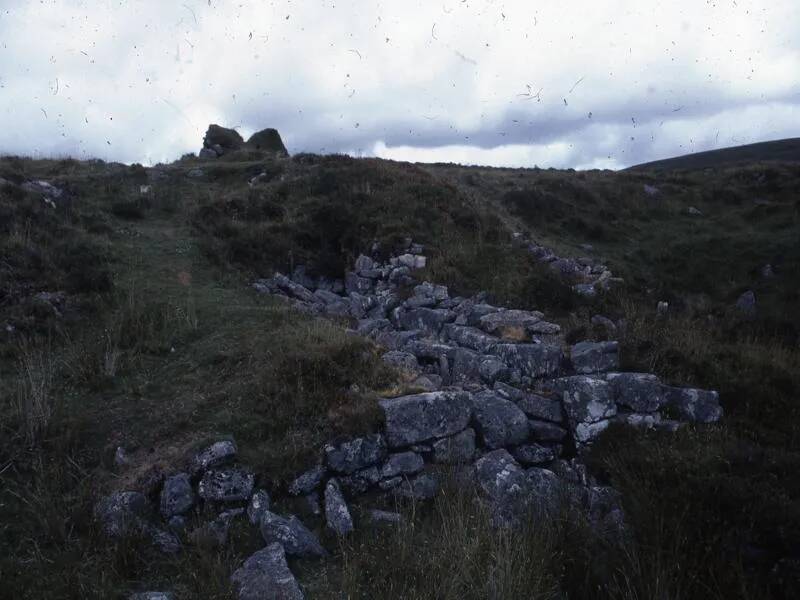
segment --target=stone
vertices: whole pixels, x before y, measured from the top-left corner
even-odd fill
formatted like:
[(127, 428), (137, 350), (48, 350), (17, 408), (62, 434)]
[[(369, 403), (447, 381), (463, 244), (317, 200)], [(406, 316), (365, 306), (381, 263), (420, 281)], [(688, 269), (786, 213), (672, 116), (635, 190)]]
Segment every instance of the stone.
[(406, 351), (412, 354), (419, 359), (432, 360), (438, 360), (442, 356), (446, 356), (453, 348), (452, 346), (434, 341), (430, 340), (412, 340), (405, 347)]
[(123, 491), (114, 493), (101, 499), (95, 507), (94, 512), (95, 517), (100, 523), (105, 534), (112, 538), (121, 538), (141, 530), (149, 512), (149, 504), (145, 496), (139, 492), (129, 491)]
[(493, 389), (499, 395), (516, 403), (519, 408), (530, 418), (555, 422), (559, 423), (563, 421), (563, 413), (561, 403), (557, 398), (547, 398), (536, 394), (525, 392), (514, 387), (501, 382), (496, 382)]
[(335, 445), (326, 445), (324, 449), (325, 459), (328, 467), (335, 472), (349, 474), (377, 464), (385, 458), (387, 453), (386, 444), (381, 434), (374, 434), (354, 439)]
[(403, 349), (405, 345), (412, 341), (424, 337), (424, 332), (417, 330), (412, 331), (382, 331), (374, 338), (377, 344), (389, 350), (396, 350)]
[(206, 471), (198, 486), (198, 495), (206, 501), (225, 502), (238, 502), (248, 500), (251, 496), (254, 484), (254, 474), (239, 467), (232, 467), (223, 469)]
[(719, 392), (692, 388), (680, 388), (664, 386), (666, 405), (677, 414), (680, 419), (691, 422), (704, 423), (713, 423), (719, 421), (723, 415), (723, 410), (719, 403)]
[(242, 508), (220, 513), (218, 517), (200, 527), (192, 533), (192, 538), (195, 543), (210, 547), (220, 548), (227, 544), (231, 524), (232, 520), (245, 512)]
[(652, 429), (661, 424), (661, 417), (659, 413), (618, 413), (616, 417), (614, 417), (613, 421), (638, 429), (643, 429), (645, 430)]
[(512, 449), (512, 456), (520, 463), (524, 465), (536, 465), (550, 462), (558, 458), (561, 452), (561, 448), (557, 446), (545, 446), (538, 444), (524, 444)]
[(242, 566), (232, 574), (231, 579), (236, 588), (238, 600), (303, 600), (303, 595), (299, 585), (288, 567), (283, 546), (279, 543), (275, 542), (256, 552), (247, 559)]
[(376, 319), (367, 318), (359, 320), (356, 330), (355, 330), (358, 335), (365, 337), (371, 337), (377, 333), (377, 332), (389, 330), (391, 327), (391, 322), (387, 319), (382, 318)]
[(549, 422), (534, 420), (530, 419), (529, 424), (530, 438), (535, 441), (540, 442), (559, 442), (563, 441), (567, 434), (566, 430), (559, 426)]
[(381, 477), (380, 469), (376, 466), (372, 466), (348, 475), (339, 476), (339, 481), (343, 489), (351, 495), (356, 495), (364, 493), (371, 487), (380, 481)]
[(530, 495), (530, 504), (534, 507), (537, 514), (541, 517), (554, 517), (557, 513), (561, 502), (562, 492), (562, 488), (561, 483), (557, 475), (552, 470), (536, 467), (532, 467), (526, 470), (526, 477), (528, 481), (528, 487)]
[(318, 465), (299, 475), (289, 486), (288, 490), (290, 494), (296, 496), (308, 494), (319, 486), (325, 474), (325, 469), (322, 465)]
[(644, 184), (643, 187), (644, 192), (649, 196), (654, 197), (652, 196), (657, 196), (660, 192), (658, 188), (654, 186), (648, 184)]
[(184, 514), (190, 510), (194, 504), (194, 494), (188, 474), (184, 473), (179, 473), (166, 479), (160, 495), (160, 510), (162, 517), (167, 520), (172, 516)]
[(414, 295), (418, 297), (423, 297), (432, 298), (435, 302), (439, 302), (449, 299), (449, 294), (447, 286), (433, 284), (426, 281), (419, 285), (415, 286), (414, 291)]
[(489, 354), (493, 352), (496, 345), (500, 340), (493, 336), (487, 334), (481, 330), (474, 327), (452, 324), (444, 325), (443, 332), (443, 336), (446, 340), (481, 353)]
[(317, 558), (327, 556), (326, 552), (315, 535), (294, 515), (287, 518), (278, 515), (270, 511), (265, 511), (260, 522), (260, 531), (267, 544), (277, 542), (283, 545), (286, 553), (291, 556)]
[(440, 483), (438, 478), (434, 475), (430, 473), (422, 473), (410, 479), (404, 479), (393, 491), (395, 494), (405, 498), (417, 501), (430, 500), (434, 498), (440, 489)]
[(131, 461), (126, 451), (122, 446), (118, 446), (115, 452), (114, 463), (118, 467), (124, 467), (129, 465)]
[(482, 330), (506, 340), (517, 341), (525, 341), (530, 340), (531, 334), (531, 330), (538, 322), (542, 320), (543, 315), (539, 312), (532, 312), (521, 310), (505, 310), (486, 314), (479, 319), (479, 325)]
[(246, 147), (258, 150), (270, 152), (278, 156), (288, 156), (288, 152), (282, 141), (280, 134), (275, 128), (266, 128), (255, 133), (246, 141)]
[(344, 536), (349, 534), (354, 530), (353, 521), (346, 503), (343, 496), (338, 482), (335, 478), (331, 478), (326, 485), (324, 496), (324, 506), (327, 529), (339, 536)]
[(193, 475), (198, 475), (207, 469), (221, 465), (232, 460), (236, 457), (237, 451), (235, 443), (230, 440), (222, 440), (213, 444), (199, 453), (193, 458), (191, 466), (191, 471)]
[(645, 373), (607, 373), (606, 380), (612, 385), (614, 398), (617, 404), (624, 406), (635, 412), (647, 413), (659, 410), (665, 401), (663, 387), (656, 375)]
[(598, 327), (602, 327), (609, 334), (615, 334), (617, 331), (617, 327), (615, 323), (610, 319), (600, 314), (592, 316), (591, 321), (592, 325)]
[(572, 365), (576, 372), (582, 374), (588, 374), (602, 372), (617, 369), (619, 365), (618, 343), (614, 341), (608, 342), (592, 342), (584, 341), (572, 346), (570, 354)]
[(148, 591), (146, 592), (135, 593), (128, 596), (128, 600), (174, 600), (174, 596), (168, 592)]
[(345, 289), (348, 294), (357, 293), (365, 295), (370, 293), (374, 284), (372, 280), (368, 278), (362, 277), (353, 272), (347, 272), (345, 279)]
[(397, 350), (392, 350), (382, 355), (382, 361), (387, 364), (399, 370), (411, 373), (415, 373), (419, 372), (420, 368), (417, 358), (414, 354), (408, 352)]
[(438, 335), (444, 324), (452, 322), (455, 318), (455, 314), (452, 310), (444, 309), (422, 308), (409, 309), (411, 310), (396, 309), (396, 321), (399, 327), (406, 330), (419, 330)]
[(530, 499), (530, 483), (524, 471), (505, 449), (498, 449), (486, 454), (475, 462), (475, 476), (479, 487), (489, 500), (491, 520), (494, 527), (507, 527), (515, 525), (524, 515), (528, 508)]
[(593, 440), (609, 427), (611, 421), (608, 419), (590, 423), (582, 422), (575, 425), (573, 434), (576, 442), (582, 444), (587, 444)]
[(407, 253), (397, 257), (398, 264), (402, 266), (408, 267), (410, 269), (420, 269), (425, 268), (427, 261), (425, 256), (418, 255)]
[(519, 370), (522, 375), (532, 378), (537, 378), (554, 375), (560, 371), (562, 354), (560, 347), (544, 344), (498, 344), (493, 351), (510, 367)]
[(210, 159), (214, 159), (218, 158), (217, 152), (209, 148), (203, 148), (198, 152), (198, 157), (205, 160)]
[(188, 521), (186, 517), (178, 515), (171, 517), (168, 521), (168, 528), (175, 533), (182, 534), (187, 529)]
[(753, 316), (756, 312), (756, 298), (754, 293), (751, 289), (740, 295), (736, 303), (736, 308), (746, 316)]
[(562, 397), (563, 404), (569, 421), (573, 426), (578, 423), (592, 423), (612, 417), (616, 414), (617, 410), (614, 400), (611, 385), (604, 380), (582, 375), (559, 378), (549, 383), (553, 390)]
[(497, 449), (505, 446), (522, 444), (528, 437), (529, 433), (528, 419), (525, 414), (512, 402), (490, 391), (485, 391), (472, 395), (475, 428), (483, 444), (490, 449)]
[(385, 415), (385, 434), (387, 443), (390, 448), (397, 448), (452, 435), (466, 428), (472, 415), (470, 394), (463, 392), (443, 392), (439, 391), (380, 400), (379, 404)]
[(438, 440), (433, 444), (433, 459), (435, 463), (452, 464), (464, 464), (472, 462), (476, 449), (476, 437), (474, 429), (468, 428), (461, 432), (449, 437)]
[(657, 304), (657, 315), (661, 316), (665, 316), (668, 312), (669, 308), (669, 303), (665, 301), (659, 301)]
[(175, 554), (181, 551), (182, 547), (180, 540), (173, 532), (167, 531), (147, 523), (142, 530), (149, 538), (152, 545), (161, 552), (167, 554)]
[(420, 472), (424, 467), (424, 461), (420, 455), (411, 451), (390, 454), (381, 468), (381, 478), (389, 478), (401, 475), (411, 475)]
[(689, 206), (691, 207), (688, 207), (687, 212), (689, 215), (696, 216), (702, 216), (703, 214), (700, 210), (693, 206)]
[(594, 298), (597, 294), (597, 289), (593, 283), (582, 283), (572, 286), (573, 291), (579, 295), (588, 298)]
[(203, 141), (203, 148), (211, 148), (216, 145), (220, 146), (225, 151), (231, 151), (240, 149), (244, 145), (244, 141), (240, 134), (234, 129), (222, 127), (216, 124), (210, 124), (206, 132)]
[(267, 491), (262, 489), (259, 489), (254, 493), (249, 502), (247, 509), (247, 517), (251, 524), (256, 525), (260, 523), (263, 513), (270, 509), (271, 499)]

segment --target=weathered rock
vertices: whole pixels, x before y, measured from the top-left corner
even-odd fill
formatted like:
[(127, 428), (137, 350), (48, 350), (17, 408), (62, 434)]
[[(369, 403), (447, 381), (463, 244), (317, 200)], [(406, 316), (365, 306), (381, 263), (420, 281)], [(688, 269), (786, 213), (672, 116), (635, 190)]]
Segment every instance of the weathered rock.
[(574, 426), (573, 434), (576, 442), (580, 444), (586, 444), (590, 442), (607, 429), (610, 424), (610, 419), (606, 419), (600, 421), (589, 423), (584, 422), (578, 423)]
[(391, 322), (387, 319), (382, 318), (376, 319), (367, 318), (359, 320), (357, 327), (355, 330), (358, 335), (365, 337), (374, 337), (378, 332), (390, 330), (391, 326)]
[(492, 524), (498, 527), (514, 526), (527, 511), (530, 500), (530, 483), (524, 471), (504, 448), (486, 454), (475, 463), (475, 473), (477, 482), (480, 488), (489, 499)]
[(256, 525), (260, 523), (263, 513), (270, 509), (271, 501), (269, 494), (266, 490), (260, 489), (255, 492), (251, 498), (247, 508), (247, 515), (251, 524)]
[(638, 429), (654, 429), (656, 426), (661, 424), (661, 414), (657, 413), (618, 413), (613, 419), (614, 422), (620, 423)]
[(393, 527), (399, 525), (403, 522), (403, 518), (400, 513), (380, 510), (376, 509), (369, 509), (364, 515), (364, 522), (368, 525), (374, 527)]
[(404, 254), (397, 257), (398, 264), (412, 269), (423, 269), (426, 265), (427, 261), (425, 256), (418, 255), (407, 253), (409, 254)]
[(345, 279), (345, 289), (348, 294), (355, 293), (365, 295), (370, 293), (374, 284), (373, 280), (360, 276), (353, 272), (347, 272)]
[(519, 408), (530, 418), (535, 419), (550, 421), (558, 423), (563, 421), (563, 413), (560, 400), (553, 398), (547, 398), (540, 395), (525, 392), (514, 387), (498, 381), (494, 386), (494, 391), (499, 395), (516, 403)]
[(493, 353), (494, 347), (500, 340), (493, 336), (486, 334), (481, 330), (474, 327), (450, 324), (444, 326), (443, 331), (443, 337), (451, 342), (476, 351), (481, 353), (488, 354)]
[(452, 436), (438, 440), (433, 445), (434, 461), (438, 463), (451, 464), (463, 464), (471, 462), (474, 457), (476, 448), (475, 433), (474, 429), (468, 428), (461, 432)]
[(325, 469), (322, 465), (318, 465), (299, 475), (290, 485), (288, 489), (289, 493), (296, 496), (308, 494), (319, 486), (325, 474)]
[(566, 437), (567, 431), (559, 426), (549, 422), (534, 420), (530, 419), (529, 422), (530, 438), (538, 442), (560, 442)]
[(544, 344), (497, 344), (493, 351), (510, 367), (519, 370), (522, 375), (534, 378), (554, 375), (560, 370), (562, 354), (560, 347)]
[(663, 387), (656, 375), (644, 373), (608, 373), (606, 379), (612, 386), (615, 401), (619, 404), (627, 407), (636, 412), (648, 413), (659, 410), (665, 401)]
[(131, 594), (128, 598), (128, 600), (174, 600), (174, 595), (168, 592), (149, 591), (143, 592)]
[(430, 340), (412, 340), (405, 347), (406, 351), (412, 354), (419, 359), (432, 360), (437, 360), (442, 356), (446, 356), (453, 348), (452, 346), (434, 341)]
[(357, 471), (377, 464), (385, 458), (387, 453), (386, 444), (381, 434), (374, 434), (347, 441), (337, 445), (326, 445), (324, 451), (327, 465), (332, 470), (339, 473), (351, 474)]
[(271, 152), (279, 156), (288, 156), (288, 152), (282, 141), (280, 134), (275, 128), (267, 128), (254, 133), (247, 141), (245, 146), (258, 150)]
[(325, 489), (324, 500), (326, 523), (328, 529), (335, 534), (339, 536), (346, 536), (354, 530), (353, 521), (337, 480), (332, 477), (328, 482)]
[(390, 454), (381, 468), (381, 478), (389, 478), (401, 475), (411, 475), (420, 472), (424, 467), (424, 461), (420, 455), (411, 451)]
[(444, 324), (452, 322), (456, 316), (453, 311), (445, 309), (421, 308), (409, 309), (411, 310), (396, 309), (394, 314), (399, 327), (406, 330), (419, 330), (438, 335)]
[(364, 493), (371, 487), (380, 481), (381, 477), (380, 469), (376, 466), (373, 466), (357, 471), (349, 475), (344, 475), (338, 478), (343, 489), (350, 495), (356, 495)]
[(742, 294), (737, 300), (736, 305), (737, 309), (747, 316), (753, 316), (756, 312), (756, 298), (754, 293), (751, 289)]
[(211, 149), (214, 146), (219, 146), (225, 151), (231, 151), (240, 149), (244, 144), (244, 140), (236, 130), (222, 127), (216, 124), (210, 124), (206, 132), (203, 141), (203, 147)]
[(302, 506), (308, 514), (318, 517), (322, 515), (322, 505), (320, 495), (318, 491), (313, 491), (302, 497)]
[(692, 422), (705, 423), (712, 423), (717, 421), (723, 416), (723, 410), (719, 403), (719, 392), (706, 390), (689, 388), (679, 388), (664, 386), (667, 406), (676, 412), (681, 419)]
[(484, 391), (472, 396), (475, 428), (483, 444), (490, 449), (497, 449), (505, 446), (522, 444), (528, 437), (529, 431), (528, 420), (525, 414), (512, 402), (490, 391)]
[(268, 545), (277, 542), (282, 544), (287, 554), (291, 556), (306, 557), (325, 557), (327, 553), (313, 533), (307, 529), (303, 523), (295, 516), (285, 518), (267, 510), (262, 516), (260, 527), (261, 534)]
[(532, 312), (520, 310), (502, 310), (504, 311), (492, 312), (480, 317), (479, 322), (480, 328), (489, 333), (497, 336), (505, 340), (518, 341), (525, 341), (530, 339), (532, 327), (542, 320), (543, 315), (539, 312)]
[(402, 371), (413, 373), (419, 372), (420, 368), (419, 364), (415, 355), (408, 352), (397, 350), (392, 350), (382, 355), (383, 362)]
[(417, 330), (412, 331), (382, 331), (375, 337), (375, 341), (381, 346), (390, 350), (396, 350), (403, 349), (409, 342), (424, 337), (424, 332)]
[(389, 447), (394, 448), (411, 445), (433, 439), (452, 435), (466, 428), (472, 413), (470, 394), (462, 392), (432, 392), (378, 401), (385, 415), (386, 430), (385, 435)]
[(195, 543), (211, 548), (216, 547), (224, 547), (227, 543), (232, 520), (244, 513), (244, 509), (239, 508), (221, 513), (216, 518), (200, 527), (193, 532), (191, 537)]
[(150, 539), (151, 544), (158, 550), (166, 554), (175, 554), (181, 551), (182, 545), (178, 537), (172, 532), (164, 530), (151, 524), (147, 524), (141, 529)]
[(611, 385), (606, 381), (583, 375), (578, 375), (554, 380), (550, 384), (554, 391), (562, 397), (563, 404), (570, 423), (573, 427), (579, 423), (594, 423), (614, 416), (617, 411), (612, 392)]
[(237, 589), (238, 600), (302, 600), (304, 597), (296, 580), (290, 570), (286, 561), (284, 547), (279, 543), (275, 542), (251, 555), (242, 566), (232, 574), (231, 579)]
[(98, 502), (94, 510), (95, 517), (100, 523), (105, 534), (113, 538), (120, 538), (139, 531), (142, 527), (149, 512), (149, 505), (145, 496), (138, 492), (124, 491), (115, 493), (105, 497)]
[(512, 449), (512, 454), (519, 463), (526, 465), (536, 465), (551, 462), (560, 456), (561, 448), (557, 446), (545, 446), (538, 444), (524, 444)]
[(213, 444), (199, 453), (193, 458), (191, 466), (191, 471), (193, 475), (197, 475), (210, 468), (218, 466), (232, 460), (236, 457), (237, 451), (235, 443), (229, 440), (222, 440)]
[(618, 343), (613, 341), (611, 342), (591, 342), (585, 341), (577, 344), (572, 347), (570, 355), (571, 361), (574, 368), (577, 373), (586, 374), (597, 373), (612, 370), (619, 367)]
[(480, 381), (491, 384), (496, 380), (507, 376), (509, 369), (501, 359), (497, 356), (481, 354), (475, 351), (465, 348), (453, 348), (446, 355), (450, 371), (451, 382)]
[(422, 473), (410, 479), (405, 479), (392, 491), (398, 496), (414, 500), (429, 500), (435, 497), (440, 488), (440, 483), (438, 478), (434, 475), (430, 473)]
[(206, 471), (198, 486), (198, 495), (206, 501), (225, 502), (236, 502), (248, 500), (251, 496), (254, 484), (254, 474), (239, 467), (224, 468)]
[(535, 467), (532, 467), (526, 470), (526, 476), (529, 485), (530, 503), (534, 508), (537, 514), (542, 517), (551, 517), (556, 515), (560, 506), (562, 490), (561, 482), (555, 473), (547, 469)]
[(607, 333), (614, 335), (617, 331), (617, 327), (615, 323), (610, 319), (600, 314), (592, 316), (591, 321), (592, 325), (604, 328)]
[(179, 473), (166, 479), (160, 496), (160, 511), (162, 516), (167, 520), (172, 516), (184, 514), (191, 509), (194, 504), (194, 494), (188, 474), (184, 473)]

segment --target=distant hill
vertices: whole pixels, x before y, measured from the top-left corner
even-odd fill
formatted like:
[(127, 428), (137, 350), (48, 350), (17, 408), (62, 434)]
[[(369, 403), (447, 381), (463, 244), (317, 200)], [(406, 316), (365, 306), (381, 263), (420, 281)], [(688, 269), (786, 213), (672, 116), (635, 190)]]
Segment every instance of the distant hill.
[(800, 137), (780, 140), (757, 143), (697, 153), (635, 165), (624, 170), (688, 170), (703, 169), (713, 167), (725, 167), (763, 161), (793, 161), (800, 162)]

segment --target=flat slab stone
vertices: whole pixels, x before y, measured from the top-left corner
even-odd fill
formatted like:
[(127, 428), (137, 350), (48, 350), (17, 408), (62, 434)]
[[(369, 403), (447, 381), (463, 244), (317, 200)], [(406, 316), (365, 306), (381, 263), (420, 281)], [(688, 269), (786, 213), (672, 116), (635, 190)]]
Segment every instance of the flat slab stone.
[(335, 534), (339, 536), (346, 536), (354, 530), (353, 521), (338, 482), (335, 478), (331, 478), (326, 485), (324, 497), (324, 505), (327, 528)]
[(254, 474), (239, 467), (233, 467), (206, 471), (198, 486), (198, 495), (206, 501), (227, 502), (245, 501), (250, 498), (254, 484)]
[(528, 418), (514, 403), (490, 391), (486, 391), (473, 395), (473, 405), (475, 428), (484, 445), (490, 449), (494, 449), (521, 444), (528, 438), (529, 433)]
[(560, 347), (546, 344), (497, 344), (494, 349), (494, 353), (500, 357), (509, 367), (519, 370), (522, 375), (534, 378), (556, 375), (561, 367), (562, 353)]
[(692, 388), (679, 388), (665, 386), (666, 404), (672, 409), (676, 411), (682, 420), (701, 423), (710, 423), (717, 422), (723, 416), (723, 410), (719, 403), (719, 392)]
[(612, 385), (614, 397), (616, 402), (636, 412), (646, 413), (658, 411), (666, 401), (664, 387), (656, 375), (645, 373), (607, 373), (606, 380)]
[(561, 395), (564, 407), (570, 423), (573, 427), (579, 423), (593, 423), (613, 417), (617, 412), (617, 408), (613, 398), (611, 385), (604, 380), (581, 375), (555, 379), (549, 384), (557, 394)]
[(373, 434), (344, 442), (337, 445), (326, 445), (324, 451), (326, 463), (330, 469), (339, 473), (350, 474), (354, 472), (379, 463), (386, 457), (387, 450), (383, 437), (379, 434)]
[(260, 531), (267, 544), (279, 542), (290, 556), (307, 557), (322, 557), (328, 555), (316, 537), (295, 515), (286, 518), (269, 511), (265, 511), (260, 522)]
[(380, 400), (379, 404), (385, 415), (385, 437), (390, 448), (397, 448), (452, 435), (466, 428), (472, 415), (471, 396), (465, 392), (447, 392), (439, 391)]
[(286, 561), (284, 549), (280, 543), (275, 542), (256, 552), (247, 559), (242, 566), (232, 574), (231, 579), (237, 590), (237, 600), (302, 600), (304, 597), (298, 583), (290, 570)]

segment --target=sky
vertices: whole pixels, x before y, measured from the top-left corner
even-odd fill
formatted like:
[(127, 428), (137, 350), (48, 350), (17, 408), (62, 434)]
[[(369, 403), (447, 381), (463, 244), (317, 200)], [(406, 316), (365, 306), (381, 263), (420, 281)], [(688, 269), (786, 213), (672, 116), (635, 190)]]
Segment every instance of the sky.
[(344, 153), (401, 160), (519, 167), (616, 168), (686, 153), (800, 135), (800, 5), (797, 0), (544, 1), (530, 0), (261, 0), (0, 0), (0, 154), (94, 158), (150, 165), (200, 150), (203, 133), (210, 122), (236, 128), (245, 138), (263, 127), (277, 127), (290, 152)]

